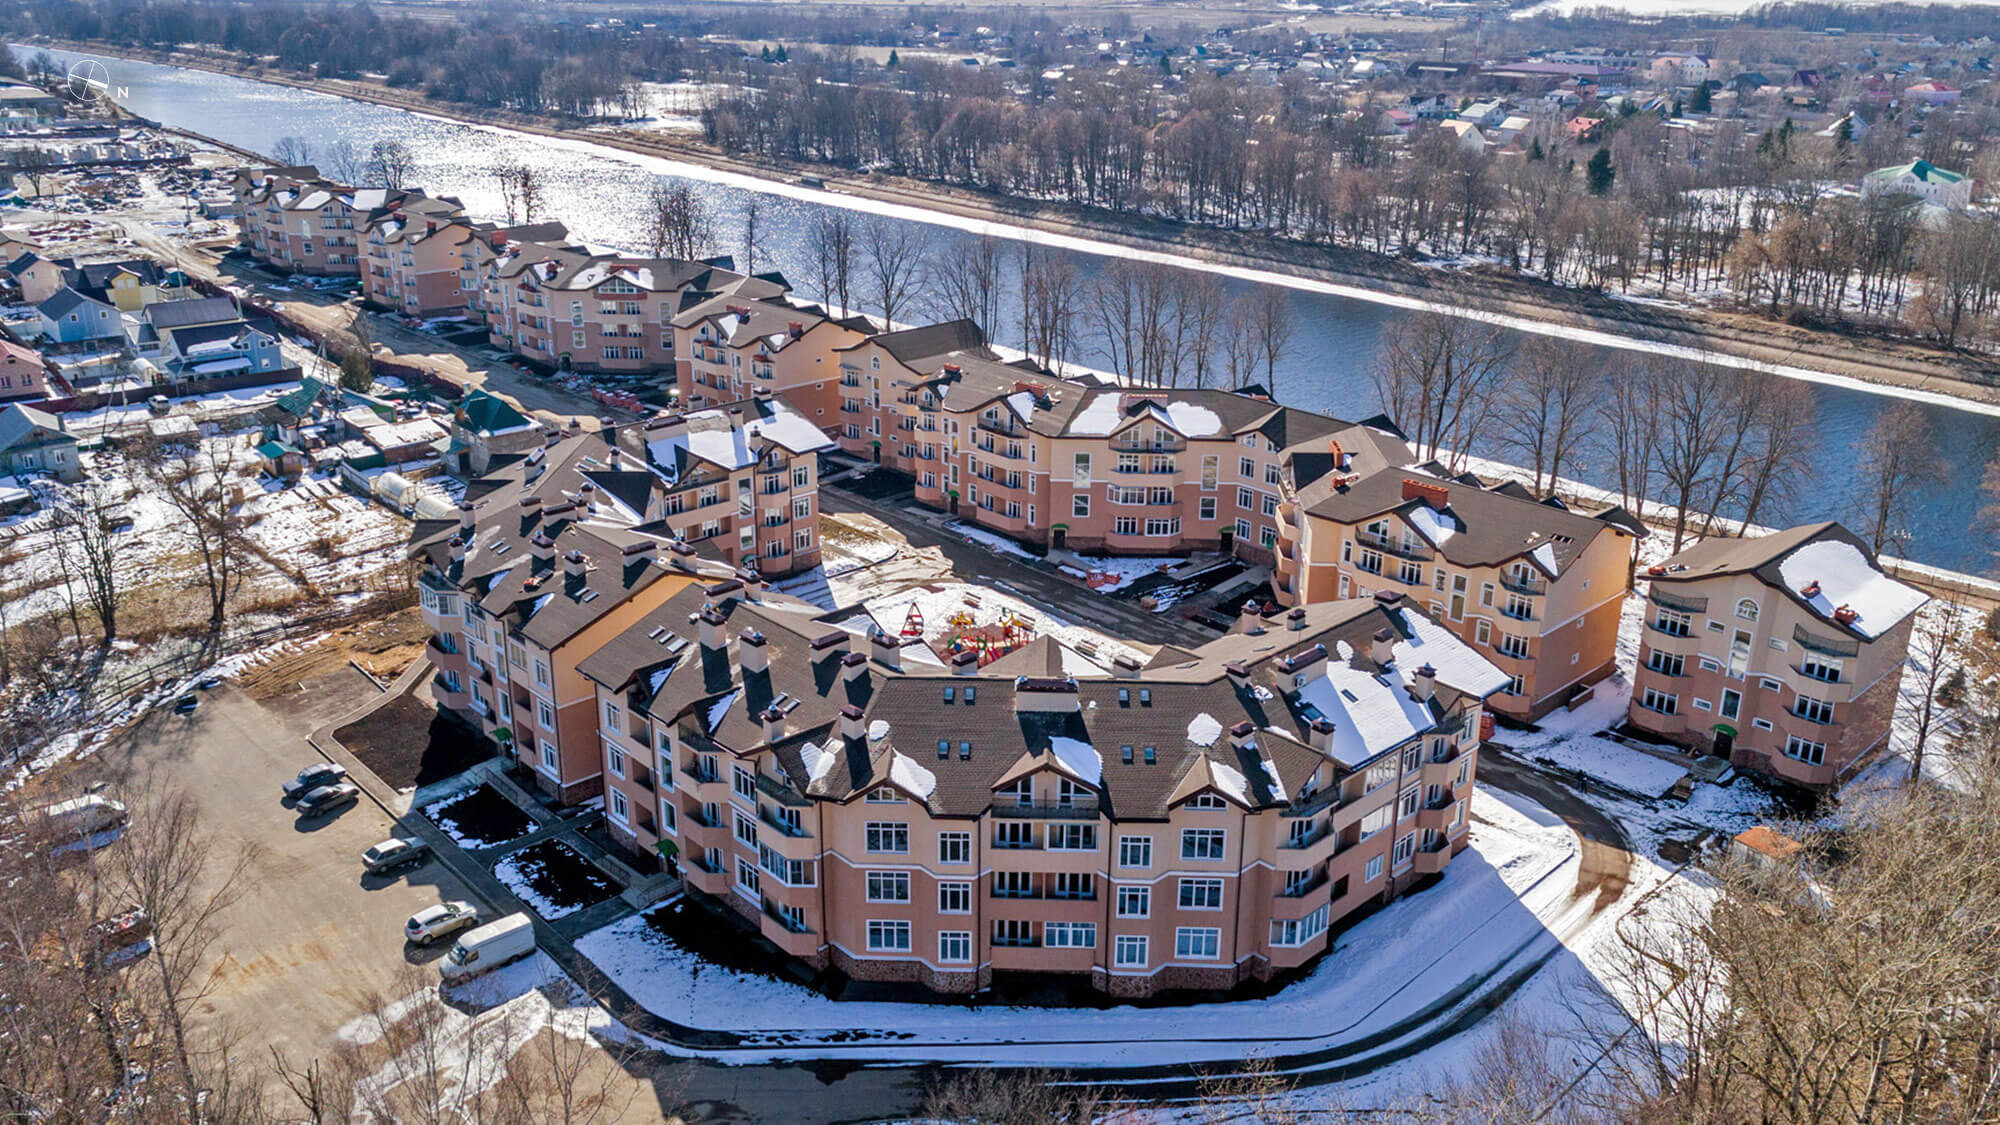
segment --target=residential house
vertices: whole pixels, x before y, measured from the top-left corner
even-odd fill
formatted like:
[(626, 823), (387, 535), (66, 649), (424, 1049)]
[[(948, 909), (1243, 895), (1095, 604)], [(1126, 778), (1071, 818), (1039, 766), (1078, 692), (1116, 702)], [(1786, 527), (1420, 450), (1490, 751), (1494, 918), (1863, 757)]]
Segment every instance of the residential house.
[(1457, 120), (1467, 122), (1482, 130), (1499, 126), (1509, 115), (1504, 103), (1497, 101), (1482, 101), (1472, 103), (1459, 110), (1456, 115)]
[(38, 399), (47, 398), (47, 370), (45, 362), (38, 352), (0, 336), (0, 400)]
[(1871, 199), (1893, 195), (1912, 196), (1953, 210), (1963, 210), (1970, 204), (1973, 181), (1965, 174), (1943, 169), (1921, 159), (1904, 164), (1877, 169), (1863, 176), (1861, 187), (1863, 199)]
[(1587, 694), (1589, 687), (1616, 671), (1617, 636), (1635, 541), (1646, 533), (1642, 524), (1616, 506), (1589, 513), (1542, 499), (1513, 482), (1490, 486), (1470, 475), (1448, 476), (1435, 465), (1407, 470), (1362, 472), (1347, 448), (1294, 453), (1279, 516), (1280, 540), (1273, 577), (1274, 592), (1287, 605), (1337, 600), (1397, 589), (1426, 604), (1432, 617), (1508, 674), (1509, 682), (1491, 702), (1492, 710), (1521, 721), (1532, 721)]
[(286, 367), (278, 339), (271, 333), (238, 319), (224, 322), (168, 328), (161, 335), (161, 353), (165, 370), (176, 378), (210, 378), (228, 374), (272, 372)]
[(230, 323), (241, 319), (241, 312), (234, 299), (227, 297), (207, 297), (194, 299), (156, 302), (143, 307), (127, 328), (134, 350), (143, 355), (156, 356), (164, 345), (162, 333), (176, 328)]
[(1479, 127), (1468, 121), (1460, 120), (1447, 120), (1438, 122), (1438, 128), (1454, 136), (1459, 147), (1470, 153), (1483, 154), (1487, 146), (1487, 139)]
[(1928, 79), (1904, 88), (1903, 97), (1912, 103), (1934, 107), (1957, 104), (1963, 93), (1959, 88), (1940, 81)]
[(36, 306), (38, 325), (43, 338), (55, 343), (65, 344), (104, 340), (116, 340), (122, 343), (125, 333), (123, 317), (116, 306), (107, 301), (73, 288), (64, 287)]
[(1648, 68), (1648, 77), (1656, 84), (1674, 86), (1693, 86), (1705, 83), (1714, 77), (1714, 64), (1710, 58), (1696, 54), (1668, 54), (1655, 57)]
[(483, 390), (475, 390), (468, 394), (454, 407), (451, 426), (451, 444), (447, 454), (457, 472), (467, 475), (484, 476), (544, 445), (543, 429), (508, 401)]
[(1793, 784), (1819, 790), (1831, 789), (1887, 744), (1912, 624), (1927, 595), (1884, 574), (1866, 543), (1836, 523), (1817, 523), (1750, 539), (1708, 538), (1647, 571), (1646, 619), (1628, 718), (1632, 727)]
[(1303, 967), (1325, 951), (1341, 918), (1422, 887), (1465, 848), (1484, 700), (1506, 677), (1396, 593), (1244, 618), (1237, 631), (1196, 649), (1165, 648), (1147, 665), (1125, 657), (1107, 665), (1045, 638), (983, 667), (975, 653), (947, 657), (868, 618), (850, 619), (731, 582), (685, 587), (588, 656), (579, 668), (594, 686), (609, 827), (630, 850), (676, 858), (687, 892), (709, 899), (804, 965), (961, 994), (1055, 974), (1119, 997), (1234, 986)]
[(862, 316), (835, 317), (814, 304), (794, 303), (782, 296), (750, 300), (731, 294), (719, 294), (686, 307), (673, 320), (677, 391), (682, 406), (691, 408), (747, 398), (760, 389), (780, 396), (822, 428), (833, 432), (839, 426), (842, 395), (839, 353), (860, 343), (876, 331), (875, 325)]
[(83, 476), (76, 437), (68, 432), (61, 417), (17, 402), (0, 409), (0, 476), (49, 475), (63, 481), (76, 481)]

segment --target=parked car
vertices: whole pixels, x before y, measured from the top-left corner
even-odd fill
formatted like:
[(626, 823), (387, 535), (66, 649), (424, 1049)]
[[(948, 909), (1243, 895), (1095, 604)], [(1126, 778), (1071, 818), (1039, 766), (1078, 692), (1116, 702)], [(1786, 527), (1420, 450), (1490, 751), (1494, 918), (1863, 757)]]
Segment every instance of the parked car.
[(378, 874), (421, 863), (429, 857), (429, 845), (421, 840), (413, 838), (393, 838), (377, 843), (365, 851), (362, 858), (368, 873)]
[(222, 677), (208, 676), (198, 680), (196, 685), (200, 690), (207, 691), (212, 690), (220, 686), (223, 682)]
[(412, 915), (404, 927), (406, 940), (419, 945), (430, 945), (451, 935), (479, 924), (479, 912), (473, 904), (460, 900), (453, 900), (428, 907)]
[(42, 815), (52, 835), (67, 838), (80, 838), (122, 825), (128, 820), (128, 810), (123, 803), (98, 795), (91, 795), (55, 803), (42, 810)]
[(285, 797), (295, 797), (319, 788), (344, 781), (347, 777), (347, 771), (344, 766), (328, 761), (310, 765), (300, 770), (295, 777), (284, 782), (282, 787)]
[(192, 693), (181, 695), (175, 702), (174, 707), (175, 712), (181, 714), (189, 714), (195, 711), (200, 703), (199, 697)]
[(142, 907), (135, 907), (120, 914), (100, 920), (91, 926), (89, 932), (101, 954), (131, 946), (150, 937), (153, 927), (149, 914)]
[(440, 974), (447, 983), (469, 979), (531, 954), (535, 949), (535, 938), (531, 918), (525, 913), (515, 913), (464, 933), (439, 963)]
[(359, 797), (359, 788), (353, 784), (345, 781), (329, 785), (324, 785), (309, 791), (296, 803), (295, 810), (301, 818), (314, 817), (357, 802)]

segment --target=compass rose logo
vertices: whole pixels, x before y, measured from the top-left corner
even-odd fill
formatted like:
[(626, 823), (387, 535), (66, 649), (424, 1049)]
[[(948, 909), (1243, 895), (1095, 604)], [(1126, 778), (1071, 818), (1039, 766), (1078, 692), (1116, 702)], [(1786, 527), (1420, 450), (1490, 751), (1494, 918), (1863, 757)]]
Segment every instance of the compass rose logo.
[(116, 94), (124, 93), (123, 89), (115, 89), (111, 84), (108, 70), (100, 61), (93, 59), (82, 59), (68, 67), (65, 92), (70, 99), (79, 104), (91, 104), (109, 100)]

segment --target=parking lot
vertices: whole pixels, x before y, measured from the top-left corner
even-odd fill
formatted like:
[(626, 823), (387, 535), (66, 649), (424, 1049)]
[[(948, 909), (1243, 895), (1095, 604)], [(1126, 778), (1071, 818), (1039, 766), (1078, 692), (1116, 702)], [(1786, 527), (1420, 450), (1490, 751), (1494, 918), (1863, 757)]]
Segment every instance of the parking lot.
[(301, 1062), (324, 1048), (370, 992), (390, 993), (404, 964), (430, 961), (443, 951), (407, 949), (399, 931), (407, 916), (446, 898), (475, 898), (435, 860), (393, 876), (365, 876), (358, 857), (365, 848), (393, 833), (392, 819), (369, 800), (314, 820), (300, 822), (281, 800), (281, 784), (303, 765), (322, 759), (304, 740), (314, 726), (351, 709), (376, 691), (358, 674), (345, 669), (306, 684), (267, 707), (228, 683), (205, 694), (195, 714), (183, 716), (163, 707), (84, 767), (85, 774), (109, 782), (112, 793), (130, 799), (149, 790), (177, 790), (194, 799), (223, 871), (235, 855), (247, 852), (250, 859), (217, 945), (216, 980), (207, 1008), (225, 1027), (244, 1036), (264, 1063), (266, 1042)]

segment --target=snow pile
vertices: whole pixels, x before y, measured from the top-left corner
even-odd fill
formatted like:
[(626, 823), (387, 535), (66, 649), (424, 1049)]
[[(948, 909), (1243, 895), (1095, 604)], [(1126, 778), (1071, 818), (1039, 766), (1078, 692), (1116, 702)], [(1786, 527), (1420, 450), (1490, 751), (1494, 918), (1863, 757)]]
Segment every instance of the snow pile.
[[(1872, 566), (1862, 552), (1851, 544), (1836, 540), (1821, 540), (1798, 548), (1780, 561), (1778, 570), (1786, 585), (1824, 619), (1832, 622), (1838, 609), (1844, 606), (1859, 615), (1847, 626), (1871, 639), (1879, 637), (1929, 600), (1924, 593), (1891, 578)], [(1809, 598), (1804, 591), (1815, 583), (1819, 589)]]
[(1206, 711), (1196, 715), (1189, 723), (1186, 731), (1189, 742), (1197, 746), (1213, 746), (1220, 738), (1224, 729), (1220, 721)]
[(1050, 739), (1050, 749), (1060, 767), (1077, 779), (1093, 786), (1099, 786), (1102, 782), (1102, 758), (1092, 745), (1080, 740), (1057, 736)]
[(936, 777), (932, 772), (900, 752), (892, 752), (889, 771), (890, 778), (896, 785), (917, 798), (927, 801), (936, 789)]

